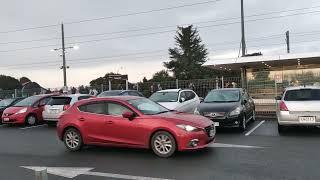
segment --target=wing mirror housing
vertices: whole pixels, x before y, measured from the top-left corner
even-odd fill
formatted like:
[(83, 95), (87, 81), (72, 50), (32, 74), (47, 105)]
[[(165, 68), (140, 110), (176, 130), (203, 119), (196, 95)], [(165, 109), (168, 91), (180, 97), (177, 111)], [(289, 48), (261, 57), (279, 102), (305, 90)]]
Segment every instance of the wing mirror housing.
[(181, 97), (183, 98), (180, 98), (179, 102), (181, 102), (179, 103), (185, 102), (185, 98)]
[(200, 102), (201, 104), (204, 100), (204, 98), (203, 97), (199, 97)]
[(135, 114), (132, 112), (126, 111), (128, 112), (124, 112), (122, 115), (123, 118), (128, 118), (126, 119), (133, 120), (135, 118)]

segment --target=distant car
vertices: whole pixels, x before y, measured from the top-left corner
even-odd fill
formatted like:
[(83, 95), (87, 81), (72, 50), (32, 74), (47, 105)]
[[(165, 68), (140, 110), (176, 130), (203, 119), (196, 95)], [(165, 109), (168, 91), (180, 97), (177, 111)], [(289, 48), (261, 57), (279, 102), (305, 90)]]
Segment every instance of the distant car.
[(282, 97), (280, 96), (275, 99), (279, 100), (277, 109), (278, 131), (281, 133), (285, 128), (287, 126), (320, 126), (320, 87), (311, 86), (307, 87), (290, 87), (286, 89)]
[(141, 92), (134, 90), (112, 90), (110, 91), (105, 91), (99, 94), (97, 97), (103, 97), (118, 96), (133, 96), (144, 97), (144, 96)]
[(218, 89), (210, 91), (201, 104), (197, 108), (195, 111), (195, 114), (199, 114), (204, 116), (214, 121), (216, 126), (229, 127), (237, 127), (241, 130), (245, 132), (247, 123), (251, 120), (255, 120), (255, 105), (252, 99), (244, 89), (238, 88), (227, 88), (223, 89)]
[(195, 109), (200, 103), (200, 99), (197, 94), (193, 91), (192, 90), (173, 89), (169, 89), (165, 90), (157, 91), (149, 97), (149, 99), (160, 104), (168, 109), (177, 111), (182, 112), (193, 113)]
[(19, 97), (17, 98), (12, 98), (4, 99), (0, 101), (0, 118), (2, 115), (4, 110), (9, 107), (20, 101), (24, 99), (23, 97)]
[(176, 112), (173, 112), (146, 98), (142, 97), (124, 96), (119, 96), (111, 98), (97, 98), (85, 100), (77, 102), (60, 116), (57, 126), (57, 133), (60, 140), (62, 140), (67, 148), (72, 151), (79, 151), (83, 145), (94, 145), (128, 147), (152, 149), (157, 156), (164, 157), (169, 157), (176, 151), (194, 150), (204, 148), (215, 139), (215, 128), (212, 122), (208, 119), (204, 117), (196, 115)]
[(34, 125), (43, 122), (42, 112), (44, 108), (44, 107), (51, 98), (51, 97), (55, 95), (52, 94), (47, 94), (43, 95), (37, 95), (26, 98), (8, 108), (3, 112), (2, 119), (2, 123), (7, 124), (17, 124)]
[(50, 101), (45, 105), (44, 110), (42, 114), (44, 121), (48, 123), (50, 125), (54, 125), (58, 120), (58, 118), (62, 112), (66, 110), (76, 102), (80, 100), (91, 98), (93, 97), (93, 96), (86, 94), (74, 94), (70, 95), (60, 96), (55, 96), (51, 97)]

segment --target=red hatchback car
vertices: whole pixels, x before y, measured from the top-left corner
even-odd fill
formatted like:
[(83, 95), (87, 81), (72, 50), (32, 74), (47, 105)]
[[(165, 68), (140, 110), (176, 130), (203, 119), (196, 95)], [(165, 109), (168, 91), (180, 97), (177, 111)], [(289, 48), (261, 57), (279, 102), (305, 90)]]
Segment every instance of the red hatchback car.
[(205, 147), (215, 139), (215, 127), (212, 121), (204, 117), (198, 115), (188, 114), (171, 111), (156, 103), (146, 98), (129, 96), (121, 96), (123, 97), (101, 98), (83, 100), (76, 103), (61, 115), (58, 122), (57, 129), (58, 136), (69, 150), (74, 151), (80, 150), (83, 145), (94, 145), (126, 147), (141, 148), (151, 148), (159, 157), (170, 157), (176, 150), (180, 151), (200, 149)]
[(43, 95), (37, 95), (29, 97), (23, 100), (8, 108), (3, 112), (2, 119), (2, 123), (5, 124), (17, 124), (34, 125), (43, 121), (42, 114), (44, 107), (49, 100), (50, 100), (53, 95), (54, 94), (47, 94)]

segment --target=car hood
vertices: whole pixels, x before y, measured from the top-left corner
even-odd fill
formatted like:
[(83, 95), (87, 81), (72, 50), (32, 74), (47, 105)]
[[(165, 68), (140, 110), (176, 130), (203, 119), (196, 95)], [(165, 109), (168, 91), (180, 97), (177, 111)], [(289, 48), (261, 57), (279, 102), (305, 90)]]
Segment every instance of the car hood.
[(219, 103), (204, 103), (204, 102), (200, 104), (199, 103), (198, 110), (200, 113), (207, 112), (224, 112), (226, 113), (231, 111), (240, 105), (240, 102), (235, 102)]
[(167, 112), (169, 113), (165, 113), (157, 115), (156, 116), (162, 119), (169, 120), (167, 121), (173, 122), (177, 124), (182, 124), (189, 125), (197, 127), (204, 128), (213, 124), (213, 122), (207, 118), (199, 115), (190, 114), (186, 113), (176, 112)]
[(22, 109), (23, 109), (28, 107), (10, 107), (6, 109), (5, 109), (3, 113), (6, 114), (14, 114), (18, 112), (18, 111)]
[(179, 103), (177, 102), (159, 102), (157, 103), (165, 107), (170, 110), (174, 110), (178, 107)]

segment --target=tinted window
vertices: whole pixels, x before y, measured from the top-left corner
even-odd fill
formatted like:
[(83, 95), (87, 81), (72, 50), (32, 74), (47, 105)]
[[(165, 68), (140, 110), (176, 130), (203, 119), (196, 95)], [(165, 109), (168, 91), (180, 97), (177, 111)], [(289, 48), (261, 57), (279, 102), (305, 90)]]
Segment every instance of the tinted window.
[(124, 106), (117, 103), (113, 103), (109, 102), (108, 105), (108, 114), (111, 115), (121, 116), (124, 112), (132, 112), (131, 110)]
[(168, 112), (169, 110), (150, 100), (146, 98), (140, 98), (138, 99), (130, 100), (127, 102), (144, 114), (149, 115), (159, 114), (161, 113)]
[(320, 100), (320, 89), (302, 89), (298, 90), (290, 90), (286, 92), (284, 99), (286, 101), (309, 101)]
[(184, 91), (180, 93), (180, 101), (183, 97), (185, 102), (186, 100), (187, 102), (187, 96), (185, 91)]
[(127, 93), (131, 96), (140, 96), (140, 94), (134, 91), (130, 91)]
[(191, 91), (187, 91), (185, 92), (186, 94), (186, 100), (190, 100), (195, 98), (195, 93)]
[(178, 101), (178, 92), (157, 92), (153, 94), (150, 98), (152, 101), (159, 102), (174, 102)]
[(50, 97), (48, 97), (43, 99), (38, 103), (44, 105), (45, 105), (53, 98)]
[(84, 99), (88, 99), (92, 97), (90, 96), (82, 96), (78, 97), (78, 99), (79, 101)]
[(240, 92), (237, 90), (215, 90), (210, 92), (209, 93), (206, 97), (205, 96), (204, 102), (210, 103), (211, 102), (238, 102), (240, 99)]
[(98, 102), (96, 103), (92, 103), (80, 106), (79, 109), (80, 111), (85, 112), (97, 114), (106, 114), (106, 104), (102, 102)]
[(20, 107), (30, 106), (36, 102), (43, 97), (39, 96), (32, 96), (30, 97), (29, 97), (15, 104), (14, 106), (17, 107), (22, 106)]
[(69, 97), (54, 97), (52, 98), (51, 99), (47, 104), (50, 105), (66, 105), (70, 104), (71, 100), (71, 98)]

